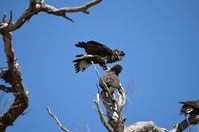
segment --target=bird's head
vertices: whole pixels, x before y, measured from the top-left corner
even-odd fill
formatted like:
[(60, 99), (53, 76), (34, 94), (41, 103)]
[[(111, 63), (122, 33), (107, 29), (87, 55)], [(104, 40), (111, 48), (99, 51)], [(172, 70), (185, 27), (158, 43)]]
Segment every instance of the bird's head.
[(180, 112), (183, 114), (187, 115), (188, 114), (192, 113), (194, 109), (192, 107), (185, 105), (183, 105)]
[(192, 115), (196, 115), (194, 114), (199, 115), (199, 100), (196, 100), (192, 101), (183, 101), (178, 103), (184, 104), (183, 105), (180, 112), (182, 113), (180, 114), (183, 114), (188, 115), (186, 114)]
[(122, 58), (126, 55), (125, 54), (124, 52), (117, 49), (113, 50), (113, 51), (117, 56), (119, 61), (123, 59)]
[(110, 70), (110, 72), (114, 72), (117, 76), (121, 73), (122, 69), (123, 69), (121, 65), (117, 64), (118, 65), (114, 65)]

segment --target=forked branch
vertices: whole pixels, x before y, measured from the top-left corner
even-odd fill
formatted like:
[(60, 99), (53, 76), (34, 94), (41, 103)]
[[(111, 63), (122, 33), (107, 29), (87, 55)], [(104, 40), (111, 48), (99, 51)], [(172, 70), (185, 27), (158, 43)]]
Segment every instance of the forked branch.
[(78, 7), (70, 7), (56, 8), (50, 5), (44, 3), (44, 0), (43, 2), (34, 0), (30, 0), (30, 4), (29, 8), (27, 8), (24, 12), (15, 22), (11, 22), (12, 18), (12, 10), (10, 13), (10, 20), (7, 24), (6, 21), (6, 15), (4, 15), (2, 23), (0, 25), (0, 33), (9, 32), (13, 31), (19, 28), (34, 15), (39, 13), (40, 12), (46, 12), (46, 13), (58, 16), (61, 16), (73, 22), (74, 21), (65, 14), (68, 13), (82, 12), (86, 14), (89, 14), (89, 12), (87, 11), (89, 8), (94, 6), (102, 1), (103, 0), (94, 0), (83, 5)]

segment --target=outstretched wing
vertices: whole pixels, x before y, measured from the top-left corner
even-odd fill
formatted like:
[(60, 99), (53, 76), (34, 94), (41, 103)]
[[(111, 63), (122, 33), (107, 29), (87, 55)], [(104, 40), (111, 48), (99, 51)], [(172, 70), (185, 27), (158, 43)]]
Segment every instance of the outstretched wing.
[(112, 50), (106, 46), (95, 41), (90, 41), (86, 42), (80, 42), (74, 46), (84, 48), (86, 53), (89, 54), (94, 55), (98, 55), (103, 56), (112, 55)]

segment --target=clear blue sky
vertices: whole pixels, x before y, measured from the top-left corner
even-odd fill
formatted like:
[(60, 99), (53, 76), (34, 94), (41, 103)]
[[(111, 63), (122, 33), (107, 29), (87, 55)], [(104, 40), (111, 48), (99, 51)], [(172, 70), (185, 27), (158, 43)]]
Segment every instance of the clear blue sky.
[[(63, 18), (42, 13), (32, 17), (30, 21), (25, 23), (23, 27), (13, 33), (13, 44), (16, 56), (23, 72), (23, 77), (25, 85), (30, 94), (30, 105), (28, 108), (29, 112), (15, 121), (14, 126), (7, 129), (7, 132), (48, 132), (58, 132), (60, 129), (52, 118), (47, 113), (45, 107), (50, 106), (52, 111), (56, 114), (66, 128), (74, 132), (79, 127), (83, 125), (88, 124), (92, 132), (106, 131), (104, 127), (100, 122), (98, 114), (92, 101), (95, 97), (97, 90), (96, 85), (98, 78), (91, 66), (85, 72), (76, 74), (74, 70), (72, 61), (76, 54), (83, 53), (83, 50), (77, 48), (73, 45), (80, 41), (85, 41), (94, 40), (105, 44), (111, 48), (117, 48), (123, 50), (126, 54), (125, 58), (119, 63), (125, 68), (120, 76), (120, 79), (126, 90), (131, 83), (132, 92), (128, 92), (128, 104), (126, 108), (123, 112), (127, 118), (126, 125), (134, 123), (138, 121), (146, 121), (153, 120), (157, 125), (171, 129), (174, 124), (182, 120), (184, 116), (179, 116), (179, 110), (181, 106), (178, 102), (182, 101), (199, 99), (199, 13), (199, 0), (120, 0), (114, 1), (108, 0), (104, 1), (96, 6), (89, 9), (91, 15), (86, 15), (82, 13), (68, 14), (76, 23), (71, 23)], [(8, 15), (11, 8), (13, 12), (13, 20), (16, 20), (28, 6), (28, 0), (12, 1), (14, 0), (1, 0), (0, 9), (0, 16), (7, 11)], [(46, 4), (51, 4), (56, 7), (71, 6), (78, 6), (90, 0), (46, 0)], [(6, 60), (3, 51), (3, 42), (1, 38), (0, 43), (0, 66), (6, 65)], [(105, 74), (101, 69), (99, 74)], [(5, 94), (4, 101), (8, 98)], [(2, 107), (3, 101), (0, 104)]]

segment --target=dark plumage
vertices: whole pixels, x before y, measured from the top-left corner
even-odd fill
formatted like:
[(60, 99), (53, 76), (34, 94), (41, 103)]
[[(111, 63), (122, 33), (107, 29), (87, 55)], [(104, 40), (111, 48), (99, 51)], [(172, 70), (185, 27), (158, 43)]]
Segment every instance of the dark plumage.
[(80, 71), (84, 71), (87, 67), (91, 65), (91, 61), (93, 61), (94, 64), (98, 64), (102, 67), (107, 70), (107, 68), (106, 64), (108, 63), (112, 63), (117, 61), (121, 61), (125, 54), (124, 52), (117, 49), (113, 50), (112, 50), (106, 46), (97, 42), (93, 41), (90, 41), (86, 42), (80, 42), (74, 46), (78, 47), (83, 48), (87, 54), (85, 55), (79, 55), (75, 56), (80, 58), (73, 61), (76, 64), (74, 64), (76, 72), (76, 73)]
[[(112, 67), (106, 74), (102, 76), (99, 82), (99, 84), (103, 91), (107, 91), (106, 88), (105, 84), (106, 84), (111, 94), (115, 93), (114, 92), (114, 90), (118, 89), (122, 86), (120, 86), (120, 81), (118, 77), (118, 76), (122, 70), (122, 66), (120, 65), (116, 65)], [(102, 81), (103, 79), (104, 83)]]
[(188, 114), (193, 115), (199, 115), (199, 100), (194, 100), (196, 101), (192, 101), (178, 102), (184, 105), (182, 106), (181, 110), (181, 114), (182, 113), (186, 115)]

